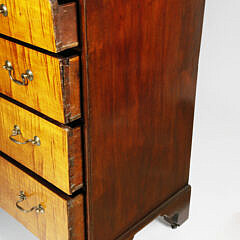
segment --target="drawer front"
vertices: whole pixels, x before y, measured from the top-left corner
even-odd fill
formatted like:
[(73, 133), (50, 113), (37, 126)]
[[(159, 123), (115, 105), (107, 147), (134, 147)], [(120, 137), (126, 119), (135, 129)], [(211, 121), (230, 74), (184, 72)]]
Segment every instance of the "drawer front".
[[(78, 225), (73, 227), (78, 228), (79, 238), (74, 239), (84, 240), (84, 232), (83, 200), (83, 196), (80, 195), (73, 199), (64, 198), (53, 192), (43, 185), (1, 157), (0, 158), (0, 170), (2, 174), (0, 176), (0, 183), (1, 187), (0, 192), (0, 207), (6, 211), (20, 222), (41, 240), (72, 240), (72, 232), (71, 228), (73, 223), (72, 219), (74, 215), (72, 211), (77, 209), (78, 219)], [(28, 213), (22, 211), (24, 210), (29, 211)], [(28, 210), (35, 207), (32, 211)], [(17, 203), (19, 208), (17, 208), (16, 203)], [(26, 199), (23, 199), (25, 195)]]
[[(75, 57), (63, 59), (59, 59), (33, 50), (0, 38), (0, 73), (1, 79), (0, 88), (0, 92), (36, 110), (62, 123), (66, 123), (74, 120), (80, 117), (80, 84), (79, 61), (79, 57)], [(27, 70), (31, 70), (33, 78), (31, 80), (30, 74), (27, 74)], [(26, 74), (25, 78), (22, 74)], [(8, 64), (11, 63), (12, 67)]]
[(77, 14), (76, 3), (70, 3), (59, 5), (57, 0), (43, 0), (39, 1), (31, 0), (2, 0), (0, 4), (1, 12), (0, 16), (1, 26), (0, 33), (36, 46), (52, 52), (58, 52), (78, 45), (77, 28)]
[[(1, 135), (0, 142), (0, 150), (20, 163), (33, 171), (63, 191), (69, 194), (78, 189), (82, 186), (82, 167), (81, 136), (80, 127), (73, 129), (59, 127), (16, 105), (0, 97), (0, 131)], [(17, 124), (18, 128), (15, 127)]]

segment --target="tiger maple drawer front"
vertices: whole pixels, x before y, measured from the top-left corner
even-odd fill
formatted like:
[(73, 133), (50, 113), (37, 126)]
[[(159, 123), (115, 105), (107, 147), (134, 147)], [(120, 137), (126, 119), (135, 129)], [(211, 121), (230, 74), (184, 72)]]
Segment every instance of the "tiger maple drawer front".
[(72, 129), (64, 127), (59, 127), (16, 105), (0, 97), (0, 130), (1, 134), (0, 143), (0, 150), (39, 175), (60, 189), (68, 194), (70, 194), (82, 186), (82, 165), (81, 136), (80, 127)]
[(77, 12), (76, 3), (58, 4), (58, 0), (43, 0), (39, 1), (33, 0), (2, 0), (0, 3), (1, 12), (0, 17), (1, 26), (0, 33), (36, 46), (52, 52), (59, 52), (66, 49), (74, 47), (78, 45), (77, 22)]
[(1, 38), (0, 39), (0, 73), (1, 79), (0, 88), (0, 92), (36, 110), (62, 123), (67, 123), (80, 117), (80, 84), (79, 61), (79, 56), (60, 59), (36, 51)]
[[(1, 157), (0, 158), (0, 172), (4, 174), (0, 174), (0, 183), (1, 187), (0, 192), (0, 207), (10, 214), (20, 222), (41, 240), (74, 240), (73, 235), (74, 231), (78, 230), (78, 240), (84, 240), (84, 228), (83, 205), (83, 196), (79, 195), (73, 199), (60, 197), (59, 195), (53, 192), (19, 169)], [(78, 213), (78, 221), (75, 226), (73, 220), (76, 216), (74, 215)]]

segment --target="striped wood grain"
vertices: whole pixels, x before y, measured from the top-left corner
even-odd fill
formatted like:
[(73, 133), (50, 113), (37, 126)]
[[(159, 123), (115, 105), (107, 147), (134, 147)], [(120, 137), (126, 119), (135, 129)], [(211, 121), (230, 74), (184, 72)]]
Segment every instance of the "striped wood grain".
[[(83, 204), (83, 196), (79, 195), (72, 199), (68, 197), (64, 198), (59, 196), (13, 165), (1, 157), (0, 158), (0, 172), (2, 173), (0, 176), (0, 207), (6, 211), (21, 223), (41, 240), (84, 240), (84, 227)], [(21, 207), (28, 209), (39, 204), (43, 206), (45, 210), (45, 214), (37, 214), (36, 212), (24, 213), (16, 208), (15, 204), (18, 199), (18, 195), (20, 191), (24, 191), (24, 192), (28, 199), (21, 203)], [(76, 225), (73, 225), (72, 218), (73, 216), (77, 217), (78, 221)], [(78, 236), (73, 235), (74, 231), (78, 231)]]
[(0, 20), (1, 24), (0, 33), (47, 50), (53, 52), (59, 52), (68, 48), (74, 47), (78, 45), (77, 28), (77, 17), (76, 2), (59, 5), (57, 0), (3, 0), (0, 2), (8, 8), (8, 16), (6, 17), (0, 14)]
[[(57, 126), (18, 106), (0, 97), (0, 131), (1, 135), (0, 142), (0, 150), (45, 179), (63, 191), (69, 194), (78, 189), (82, 186), (82, 163), (81, 140), (81, 136), (80, 127), (73, 129)], [(22, 134), (22, 138), (20, 135), (14, 138), (20, 141), (23, 141), (27, 139), (31, 139), (35, 136), (39, 136), (41, 143), (40, 147), (30, 143), (23, 145), (19, 145), (11, 141), (9, 138), (15, 125), (20, 127)]]
[[(0, 85), (0, 92), (34, 109), (62, 123), (67, 123), (80, 117), (80, 83), (79, 62), (79, 58), (78, 56), (70, 58), (59, 59), (36, 51), (1, 38), (0, 39), (0, 74), (1, 78)], [(13, 76), (18, 80), (21, 80), (21, 74), (26, 72), (29, 68), (33, 72), (34, 78), (27, 86), (22, 86), (17, 84), (10, 79), (8, 71), (2, 67), (7, 59), (9, 61), (13, 64), (14, 72)]]

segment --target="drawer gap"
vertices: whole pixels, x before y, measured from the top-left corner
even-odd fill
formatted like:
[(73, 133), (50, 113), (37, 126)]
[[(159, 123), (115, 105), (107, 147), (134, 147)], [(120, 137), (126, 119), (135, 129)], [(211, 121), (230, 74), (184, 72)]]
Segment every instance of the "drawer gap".
[(83, 185), (82, 186), (79, 190), (75, 191), (72, 195), (69, 195), (62, 191), (58, 188), (53, 185), (40, 176), (35, 173), (18, 162), (12, 158), (1, 151), (0, 152), (0, 156), (7, 160), (9, 162), (13, 165), (17, 167), (24, 172), (32, 177), (40, 183), (42, 184), (58, 195), (67, 200), (72, 199), (78, 195), (80, 194), (84, 194), (85, 193), (85, 189)]
[[(1, 139), (0, 150), (4, 153), (40, 176), (67, 194), (70, 195), (82, 188), (83, 184), (83, 157), (82, 134), (82, 126), (78, 126), (80, 121), (73, 122), (72, 127), (59, 123), (55, 124), (42, 118), (31, 112), (4, 98), (2, 98), (0, 93), (0, 98), (1, 102), (0, 106), (1, 110)], [(38, 146), (35, 146), (32, 142), (30, 145), (27, 139), (35, 139), (36, 136), (38, 139)], [(19, 132), (14, 132), (16, 126)], [(12, 116), (13, 117), (8, 120), (8, 116)], [(19, 145), (19, 143), (24, 143), (24, 145)]]
[(31, 49), (53, 57), (60, 58), (70, 57), (74, 55), (80, 55), (81, 53), (81, 48), (79, 46), (77, 47), (72, 48), (68, 49), (65, 50), (57, 53), (51, 52), (45, 49), (35, 46), (19, 40), (13, 38), (2, 34), (0, 32), (0, 38), (2, 38), (14, 43), (18, 44)]
[(71, 0), (58, 0), (58, 3), (59, 5), (69, 3), (75, 2), (77, 1)]
[(46, 115), (39, 112), (34, 109), (27, 106), (5, 95), (1, 93), (0, 92), (0, 97), (10, 102), (15, 104), (20, 107), (42, 118), (60, 127), (65, 128), (63, 127), (70, 128), (74, 128), (82, 126), (84, 122), (83, 118), (78, 118), (80, 119), (75, 120), (72, 122), (65, 124), (59, 122), (51, 118)]

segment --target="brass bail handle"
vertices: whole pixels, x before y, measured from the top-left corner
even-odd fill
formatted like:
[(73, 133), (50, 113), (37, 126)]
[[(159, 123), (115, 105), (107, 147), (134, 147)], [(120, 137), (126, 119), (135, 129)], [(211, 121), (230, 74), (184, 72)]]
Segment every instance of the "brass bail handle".
[(20, 142), (18, 141), (13, 137), (17, 136), (22, 135), (20, 128), (16, 125), (15, 125), (12, 131), (12, 133), (9, 137), (10, 140), (17, 144), (22, 145), (29, 143), (32, 143), (33, 145), (40, 146), (41, 144), (40, 138), (36, 136), (35, 135), (33, 139), (29, 139), (23, 142)]
[(33, 74), (31, 70), (27, 70), (26, 72), (21, 74), (22, 81), (15, 79), (13, 76), (14, 69), (11, 62), (7, 60), (6, 59), (4, 67), (3, 68), (7, 70), (9, 74), (9, 78), (14, 82), (19, 85), (26, 86), (29, 84), (29, 81), (32, 81), (34, 77), (33, 78)]
[(45, 210), (41, 204), (38, 204), (38, 205), (31, 208), (27, 210), (21, 207), (20, 204), (21, 203), (26, 200), (27, 200), (27, 198), (24, 192), (22, 191), (20, 191), (19, 195), (19, 199), (16, 203), (16, 207), (21, 211), (25, 213), (29, 213), (33, 211), (35, 211), (37, 213), (41, 213), (41, 214), (45, 213)]
[(2, 4), (0, 4), (0, 14), (1, 14), (5, 17), (9, 16), (8, 15), (8, 11), (6, 5)]

